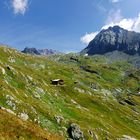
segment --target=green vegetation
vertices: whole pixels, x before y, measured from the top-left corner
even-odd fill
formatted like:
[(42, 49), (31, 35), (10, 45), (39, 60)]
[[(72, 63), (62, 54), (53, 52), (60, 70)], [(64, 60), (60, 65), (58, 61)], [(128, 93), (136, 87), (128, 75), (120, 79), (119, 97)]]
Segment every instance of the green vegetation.
[[(1, 108), (0, 111), (0, 134), (0, 139), (55, 139), (64, 139), (69, 137), (67, 131), (67, 130), (71, 123), (75, 123), (79, 125), (84, 134), (84, 138), (87, 140), (94, 139), (104, 140), (105, 139), (113, 139), (122, 138), (124, 134), (137, 139), (140, 139), (140, 84), (140, 70), (134, 67), (127, 62), (116, 62), (108, 63), (108, 59), (106, 57), (92, 56), (94, 57), (81, 56), (73, 54), (65, 55), (56, 55), (48, 57), (48, 58), (40, 56), (35, 56), (23, 54), (7, 47), (1, 46), (0, 49), (0, 104)], [(54, 79), (60, 79), (64, 80), (64, 85), (52, 85), (50, 81)], [(62, 119), (60, 123), (56, 118), (56, 116), (61, 116)], [(88, 133), (91, 131), (92, 135)]]

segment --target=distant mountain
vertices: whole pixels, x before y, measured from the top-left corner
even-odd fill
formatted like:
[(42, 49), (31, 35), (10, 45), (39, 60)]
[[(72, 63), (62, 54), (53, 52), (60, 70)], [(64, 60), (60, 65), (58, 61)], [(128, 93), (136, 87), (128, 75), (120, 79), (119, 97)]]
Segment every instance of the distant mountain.
[(37, 51), (42, 55), (50, 55), (57, 54), (61, 54), (61, 52), (55, 50), (49, 49), (41, 49)]
[(43, 49), (29, 48), (27, 47), (21, 52), (34, 55), (48, 55), (61, 54), (61, 53), (55, 50), (49, 49)]
[(113, 26), (115, 27), (109, 27), (108, 29), (104, 30), (101, 31), (89, 44), (85, 49), (81, 51), (81, 54), (86, 54), (90, 55), (99, 54), (103, 54), (115, 51), (120, 51), (130, 55), (139, 54), (140, 56), (140, 33), (138, 33), (131, 31), (126, 30), (118, 26)]
[(34, 55), (41, 55), (39, 52), (36, 48), (29, 48), (27, 47), (21, 52)]

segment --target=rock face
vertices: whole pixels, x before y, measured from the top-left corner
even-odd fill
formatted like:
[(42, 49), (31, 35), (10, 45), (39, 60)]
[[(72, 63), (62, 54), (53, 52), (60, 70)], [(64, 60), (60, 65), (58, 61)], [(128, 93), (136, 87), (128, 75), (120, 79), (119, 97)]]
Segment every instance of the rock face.
[(74, 124), (71, 124), (68, 130), (69, 136), (74, 140), (83, 140), (84, 139), (83, 134), (83, 133), (80, 129), (80, 127), (76, 124), (72, 123)]
[(110, 52), (117, 51), (115, 50), (120, 51), (130, 55), (139, 54), (140, 56), (140, 33), (132, 32), (133, 31), (128, 31), (124, 29), (119, 27), (120, 26), (113, 26), (115, 27), (110, 27), (106, 30), (102, 30), (89, 44), (85, 49), (81, 51), (81, 54), (86, 54), (90, 55), (99, 54), (104, 54)]
[(21, 52), (34, 55), (50, 55), (57, 54), (61, 54), (61, 53), (55, 50), (49, 49), (43, 49), (29, 48), (27, 47)]

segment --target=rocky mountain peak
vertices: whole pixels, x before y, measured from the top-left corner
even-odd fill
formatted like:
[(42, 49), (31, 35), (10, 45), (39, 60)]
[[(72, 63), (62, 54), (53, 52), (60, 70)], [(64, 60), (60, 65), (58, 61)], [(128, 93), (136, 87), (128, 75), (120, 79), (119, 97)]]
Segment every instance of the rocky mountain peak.
[(112, 31), (118, 33), (123, 30), (124, 30), (124, 29), (116, 25), (117, 26), (110, 27), (107, 29)]
[(36, 55), (40, 55), (39, 51), (35, 48), (31, 48), (28, 47), (24, 48), (25, 49), (21, 52), (26, 53)]
[(140, 54), (140, 33), (138, 33), (131, 31), (126, 30), (118, 26), (113, 26), (115, 27), (109, 27), (108, 29), (104, 30), (101, 31), (89, 44), (81, 53), (84, 54), (92, 55), (97, 54), (104, 54), (110, 52), (116, 51), (117, 50), (123, 52), (127, 54), (133, 55), (136, 54)]

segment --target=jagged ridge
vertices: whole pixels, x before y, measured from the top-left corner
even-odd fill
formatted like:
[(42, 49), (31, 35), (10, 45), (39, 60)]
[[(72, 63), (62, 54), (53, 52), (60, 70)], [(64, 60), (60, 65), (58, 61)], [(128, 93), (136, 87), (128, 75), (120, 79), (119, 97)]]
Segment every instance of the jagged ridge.
[(21, 52), (33, 55), (45, 55), (43, 56), (48, 55), (61, 54), (61, 53), (55, 50), (49, 49), (39, 49), (26, 47), (26, 49), (25, 47), (23, 51), (21, 51)]

